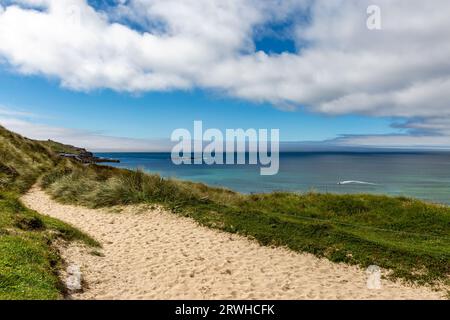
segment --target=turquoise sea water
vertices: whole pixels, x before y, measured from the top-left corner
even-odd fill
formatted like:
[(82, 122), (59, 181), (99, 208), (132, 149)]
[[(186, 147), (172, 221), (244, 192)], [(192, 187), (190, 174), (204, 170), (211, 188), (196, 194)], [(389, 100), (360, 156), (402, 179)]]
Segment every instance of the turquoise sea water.
[[(322, 192), (345, 193), (362, 193), (385, 194), (397, 196), (407, 196), (435, 202), (450, 204), (450, 153), (431, 153), (409, 152), (400, 153), (386, 152), (307, 152), (303, 153), (281, 153), (280, 158), (280, 172), (274, 176), (261, 176), (259, 166), (251, 165), (185, 165), (177, 166), (173, 164), (169, 153), (98, 153), (97, 156), (119, 159), (121, 163), (112, 165), (117, 167), (133, 169), (140, 168), (148, 172), (157, 173), (164, 177), (171, 177), (186, 180), (202, 182), (212, 186), (221, 186), (244, 193), (256, 193), (276, 191), (282, 191), (305, 192), (313, 190)], [(341, 181), (363, 181), (373, 184), (355, 184), (337, 185)]]

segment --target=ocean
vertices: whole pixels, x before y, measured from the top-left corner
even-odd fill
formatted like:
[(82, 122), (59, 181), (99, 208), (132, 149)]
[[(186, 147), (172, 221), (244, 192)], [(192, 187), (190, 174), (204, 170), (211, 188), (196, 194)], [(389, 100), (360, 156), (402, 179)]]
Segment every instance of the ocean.
[(312, 191), (344, 194), (351, 193), (364, 193), (411, 197), (438, 203), (450, 204), (450, 153), (444, 152), (301, 152), (297, 153), (280, 153), (280, 170), (278, 174), (273, 176), (260, 176), (260, 166), (250, 165), (185, 165), (177, 166), (172, 163), (170, 153), (97, 153), (96, 156), (118, 159), (121, 163), (108, 164), (116, 167), (134, 169), (139, 168), (147, 172), (159, 174), (163, 177), (202, 182), (212, 186), (224, 187), (244, 193), (265, 193), (275, 191), (305, 192)]

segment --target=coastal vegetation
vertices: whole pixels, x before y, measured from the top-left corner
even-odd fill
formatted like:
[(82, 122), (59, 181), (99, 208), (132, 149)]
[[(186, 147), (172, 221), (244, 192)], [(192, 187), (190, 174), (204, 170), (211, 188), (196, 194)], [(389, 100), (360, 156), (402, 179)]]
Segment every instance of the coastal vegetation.
[(42, 187), (59, 202), (74, 204), (95, 208), (144, 203), (162, 206), (175, 214), (192, 218), (202, 225), (251, 238), (266, 246), (284, 246), (298, 252), (306, 252), (335, 261), (367, 267), (375, 264), (391, 271), (388, 276), (421, 284), (431, 284), (448, 287), (450, 271), (450, 208), (403, 197), (394, 197), (367, 195), (343, 195), (312, 193), (303, 194), (281, 193), (245, 195), (221, 188), (213, 188), (202, 184), (162, 178), (158, 175), (91, 164), (85, 164), (57, 156), (58, 146), (23, 138), (0, 127), (0, 298), (54, 298), (62, 295), (56, 274), (59, 259), (51, 244), (55, 238), (83, 241), (91, 245), (98, 245), (94, 240), (65, 224), (42, 216), (23, 207), (18, 200), (19, 196), (38, 180)]
[(177, 214), (193, 218), (202, 225), (253, 238), (263, 245), (288, 247), (299, 252), (307, 252), (335, 261), (367, 267), (374, 264), (392, 271), (390, 277), (403, 279), (419, 283), (448, 283), (450, 271), (450, 208), (403, 197), (394, 197), (367, 195), (342, 195), (311, 193), (305, 194), (281, 193), (245, 195), (223, 189), (213, 188), (202, 184), (166, 179), (139, 171), (133, 171), (94, 165), (88, 167), (76, 166), (70, 168), (60, 165), (42, 178), (41, 183), (57, 201), (87, 206), (93, 208), (143, 203), (158, 204)]
[(63, 239), (67, 241), (81, 241), (92, 246), (98, 246), (97, 242), (76, 229), (60, 221), (42, 215), (23, 206), (19, 200), (20, 195), (28, 190), (35, 182), (38, 177), (59, 163), (64, 163), (70, 167), (70, 162), (61, 160), (43, 143), (27, 139), (0, 127), (0, 300), (9, 299), (56, 299), (62, 297), (64, 290), (57, 273), (61, 266), (61, 260), (53, 245), (54, 241), (58, 239)]

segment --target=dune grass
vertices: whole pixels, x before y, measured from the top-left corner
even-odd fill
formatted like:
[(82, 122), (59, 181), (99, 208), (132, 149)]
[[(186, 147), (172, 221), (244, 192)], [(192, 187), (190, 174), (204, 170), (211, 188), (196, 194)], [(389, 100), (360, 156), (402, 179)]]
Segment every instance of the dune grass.
[(450, 271), (450, 208), (429, 204), (414, 199), (367, 195), (302, 194), (280, 193), (253, 195), (244, 195), (223, 189), (212, 188), (202, 184), (163, 179), (156, 175), (101, 166), (92, 165), (88, 167), (73, 167), (69, 169), (62, 165), (43, 177), (42, 184), (58, 201), (78, 204), (95, 208), (117, 205), (143, 203), (160, 204), (175, 213), (193, 218), (203, 225), (233, 233), (238, 233), (255, 239), (264, 245), (285, 246), (300, 252), (308, 252), (335, 262), (343, 262), (364, 267), (374, 264), (392, 271), (391, 276), (421, 283), (448, 283)]
[(14, 193), (0, 192), (0, 300), (9, 299), (57, 299), (62, 297), (63, 287), (58, 279), (57, 272), (60, 266), (60, 257), (50, 244), (56, 239), (60, 238), (70, 241), (78, 240), (92, 246), (98, 246), (97, 242), (74, 228), (58, 220), (43, 216), (24, 207), (18, 199), (18, 195)]
[(31, 140), (9, 131), (0, 126), (0, 190), (16, 191), (21, 194), (29, 188), (43, 172), (53, 167), (59, 160), (49, 148), (39, 142)]
[(17, 300), (28, 299), (57, 299), (62, 297), (64, 289), (59, 280), (57, 274), (60, 264), (60, 258), (52, 245), (53, 241), (57, 239), (64, 239), (68, 241), (81, 241), (91, 246), (98, 246), (97, 242), (76, 229), (58, 220), (43, 216), (24, 207), (19, 200), (20, 195), (31, 187), (36, 181), (38, 177), (58, 164), (70, 167), (70, 162), (58, 159), (50, 149), (42, 143), (28, 139), (8, 131), (0, 126), (0, 300), (11, 299)]

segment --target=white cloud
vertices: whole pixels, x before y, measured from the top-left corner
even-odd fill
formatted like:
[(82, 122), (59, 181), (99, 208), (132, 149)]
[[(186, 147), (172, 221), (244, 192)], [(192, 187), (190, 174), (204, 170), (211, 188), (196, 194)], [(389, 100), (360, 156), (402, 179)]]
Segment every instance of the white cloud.
[(402, 148), (425, 149), (429, 148), (434, 149), (442, 149), (449, 150), (449, 136), (434, 136), (426, 135), (422, 136), (408, 135), (370, 135), (366, 136), (349, 136), (335, 140), (334, 143), (338, 146), (354, 146), (377, 147)]
[[(232, 96), (254, 101), (269, 102), (285, 108), (306, 107), (313, 111), (328, 114), (360, 113), (373, 116), (404, 117), (418, 124), (425, 123), (429, 135), (441, 135), (440, 140), (448, 139), (447, 132), (430, 120), (439, 117), (450, 119), (450, 43), (448, 33), (450, 29), (450, 2), (446, 0), (425, 1), (417, 0), (403, 1), (377, 0), (382, 16), (382, 31), (371, 31), (366, 28), (366, 8), (374, 1), (364, 0), (330, 1), (320, 0), (259, 1), (255, 0), (142, 0), (120, 1), (121, 4), (104, 12), (95, 11), (85, 0), (21, 0), (0, 10), (0, 56), (22, 74), (40, 74), (60, 79), (63, 86), (78, 90), (90, 90), (102, 88), (131, 92), (158, 90), (188, 89), (197, 87), (218, 90)], [(269, 54), (254, 51), (254, 30), (265, 24), (293, 19), (310, 11), (309, 24), (297, 18), (293, 40), (301, 50), (297, 53)], [(125, 19), (139, 25), (140, 31), (119, 22)], [(38, 6), (40, 11), (29, 7)]]
[(0, 124), (7, 129), (32, 139), (41, 140), (52, 140), (67, 144), (85, 148), (88, 150), (98, 152), (163, 152), (171, 150), (172, 144), (168, 139), (136, 139), (130, 138), (109, 136), (90, 131), (51, 126), (25, 120), (19, 117), (3, 116), (0, 112)]
[(29, 112), (15, 110), (10, 108), (5, 107), (1, 105), (0, 106), (0, 116), (11, 116), (26, 117), (31, 118), (38, 117), (34, 114)]
[[(0, 106), (0, 125), (12, 131), (32, 139), (41, 140), (49, 139), (67, 144), (85, 148), (97, 152), (170, 152), (175, 143), (167, 139), (140, 139), (110, 136), (91, 131), (53, 126), (38, 123), (34, 120), (39, 117), (34, 114), (15, 110), (4, 106)], [(280, 151), (308, 151), (339, 150), (343, 148), (364, 147), (380, 147), (378, 146), (397, 148), (434, 148), (449, 149), (450, 119), (444, 118), (434, 118), (423, 121), (413, 121), (406, 123), (395, 124), (400, 128), (408, 129), (411, 134), (381, 135), (347, 135), (331, 140), (310, 142), (306, 141), (281, 142)], [(429, 132), (437, 133), (431, 136)]]

